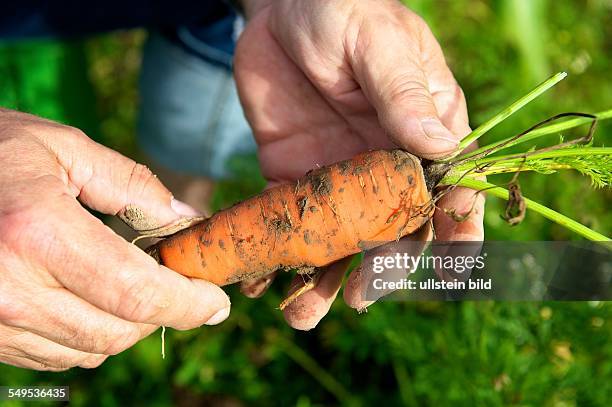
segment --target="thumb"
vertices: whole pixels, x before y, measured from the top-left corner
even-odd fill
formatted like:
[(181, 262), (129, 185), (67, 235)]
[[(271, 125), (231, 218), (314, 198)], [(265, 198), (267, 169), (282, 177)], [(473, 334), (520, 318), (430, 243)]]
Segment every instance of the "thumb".
[(50, 143), (57, 144), (51, 147), (68, 175), (70, 184), (79, 200), (90, 208), (106, 214), (118, 215), (133, 228), (140, 231), (158, 228), (169, 224), (182, 217), (191, 217), (200, 215), (197, 211), (186, 204), (174, 199), (171, 193), (147, 167), (95, 142), (77, 130), (69, 129), (74, 137), (56, 137), (48, 139)]
[(381, 126), (397, 144), (415, 154), (427, 158), (438, 158), (454, 152), (460, 139), (443, 125), (435, 105), (424, 70), (420, 63), (421, 57), (413, 34), (406, 31), (398, 32), (396, 26), (379, 26), (367, 32), (371, 39), (370, 46), (358, 47), (353, 56), (353, 68), (356, 78), (368, 99), (376, 109)]

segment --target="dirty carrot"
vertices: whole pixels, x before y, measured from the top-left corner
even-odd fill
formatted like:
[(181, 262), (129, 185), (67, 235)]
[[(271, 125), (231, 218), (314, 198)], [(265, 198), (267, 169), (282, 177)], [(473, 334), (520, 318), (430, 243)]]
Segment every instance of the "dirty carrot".
[[(458, 187), (475, 189), (474, 198), (486, 191), (492, 195), (509, 201), (504, 219), (512, 225), (520, 224), (527, 208), (588, 239), (607, 242), (611, 239), (566, 216), (523, 196), (517, 178), (518, 173), (529, 171), (549, 174), (562, 170), (575, 170), (590, 177), (595, 187), (612, 186), (612, 148), (592, 147), (593, 135), (597, 121), (612, 118), (612, 110), (592, 114), (572, 112), (562, 113), (540, 122), (519, 134), (466, 153), (458, 153), (463, 149), (565, 77), (565, 73), (559, 73), (542, 83), (462, 139), (457, 153), (434, 161), (424, 162), (409, 153), (399, 150), (366, 152), (352, 159), (311, 171), (294, 183), (279, 186), (215, 214), (210, 219), (193, 218), (160, 228), (148, 230), (140, 237), (163, 237), (182, 229), (146, 250), (159, 262), (184, 275), (201, 278), (219, 285), (225, 285), (251, 278), (257, 278), (277, 270), (293, 270), (306, 275), (303, 286), (281, 302), (280, 309), (316, 285), (322, 271), (321, 267), (366, 249), (398, 239), (415, 231), (431, 219), (437, 201)], [(587, 123), (591, 125), (585, 136), (546, 147), (527, 149), (521, 153), (498, 155), (501, 150)], [(482, 181), (482, 176), (516, 173), (508, 189)], [(457, 223), (467, 219), (472, 210), (458, 215), (455, 208), (443, 208)], [(124, 219), (129, 225), (141, 217), (138, 211), (132, 211)], [(552, 123), (572, 116), (576, 118), (557, 123)]]
[(413, 232), (429, 220), (434, 208), (419, 158), (400, 150), (368, 152), (330, 166), (314, 170), (293, 183), (277, 186), (216, 214), (200, 223), (179, 232), (149, 248), (148, 252), (162, 264), (184, 275), (204, 279), (219, 285), (226, 285), (250, 278), (256, 278), (280, 269), (298, 269), (305, 273), (360, 251), (367, 245), (375, 245), (398, 239)]

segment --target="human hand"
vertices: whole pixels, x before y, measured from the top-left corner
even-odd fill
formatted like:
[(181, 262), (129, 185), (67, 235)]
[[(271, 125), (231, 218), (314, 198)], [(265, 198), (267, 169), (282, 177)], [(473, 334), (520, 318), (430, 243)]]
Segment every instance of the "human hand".
[(141, 209), (138, 223), (148, 230), (171, 223), (184, 216), (194, 216), (193, 210), (172, 197), (170, 193), (146, 167), (94, 142), (78, 130), (26, 114), (0, 109), (0, 272), (0, 361), (16, 366), (40, 370), (62, 370), (75, 366), (91, 368), (100, 365), (108, 356), (121, 352), (163, 325), (179, 329), (189, 329), (205, 324), (217, 324), (229, 315), (230, 301), (221, 289), (209, 282), (186, 278), (158, 264), (138, 248), (122, 239), (84, 208), (80, 204), (106, 214), (122, 215), (128, 205)]
[[(454, 153), (460, 139), (470, 132), (464, 95), (445, 62), (442, 50), (424, 21), (397, 1), (327, 0), (287, 0), (283, 1), (245, 0), (250, 19), (238, 43), (235, 62), (237, 85), (246, 116), (252, 127), (258, 144), (262, 171), (271, 184), (293, 180), (311, 169), (352, 157), (362, 151), (399, 146), (423, 158), (437, 158)], [(473, 191), (458, 188), (441, 199), (434, 217), (435, 236), (439, 241), (483, 240), (483, 198), (474, 196)], [(315, 289), (303, 295), (284, 310), (289, 325), (299, 329), (312, 329), (327, 312), (339, 290), (348, 261), (343, 261), (329, 267)], [(370, 304), (362, 298), (360, 273), (351, 273), (343, 296), (350, 306), (361, 309)], [(242, 286), (247, 295), (258, 296), (270, 285), (272, 275), (262, 280), (248, 282)], [(458, 214), (467, 213), (475, 198), (476, 204), (467, 221), (458, 223), (446, 216), (442, 209), (454, 209)], [(409, 238), (416, 240), (432, 240), (432, 230), (427, 226)], [(299, 286), (299, 277), (293, 286)]]

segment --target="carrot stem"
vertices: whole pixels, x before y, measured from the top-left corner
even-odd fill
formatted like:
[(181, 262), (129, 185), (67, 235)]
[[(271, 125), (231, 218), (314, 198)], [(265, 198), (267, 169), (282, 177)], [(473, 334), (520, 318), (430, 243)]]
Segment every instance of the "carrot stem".
[[(515, 154), (487, 157), (467, 162), (456, 167), (455, 171), (460, 171), (477, 168), (489, 163), (494, 163), (494, 165), (483, 170), (482, 174), (487, 175), (496, 174), (495, 170), (496, 164), (500, 164), (504, 168), (510, 165), (516, 166), (518, 169), (523, 164), (533, 161), (540, 160), (552, 160), (567, 157), (579, 157), (587, 159), (593, 156), (612, 156), (612, 147), (570, 147), (557, 150), (544, 151), (540, 153), (534, 153), (525, 157), (520, 157), (520, 154)], [(526, 170), (530, 169), (528, 166)]]
[[(580, 117), (552, 124), (535, 129), (514, 141), (510, 141), (513, 137), (508, 138), (486, 145), (455, 158), (458, 160), (462, 160), (479, 154), (490, 149), (503, 145), (500, 149), (495, 149), (495, 153), (501, 150), (518, 144), (536, 139), (545, 136), (574, 128), (592, 122), (591, 118)], [(599, 121), (612, 118), (612, 109), (594, 114)]]
[(508, 106), (486, 122), (481, 125), (461, 140), (458, 147), (458, 151), (461, 151), (478, 139), (494, 127), (522, 108), (562, 80), (567, 76), (567, 72), (559, 72), (540, 84), (531, 91)]
[[(570, 230), (592, 241), (612, 241), (609, 237), (599, 233), (576, 221), (541, 204), (527, 198), (524, 198), (527, 208), (532, 210)], [(509, 196), (508, 190), (490, 183), (467, 177), (460, 178), (458, 177), (453, 181), (451, 176), (443, 184), (450, 185), (455, 184), (459, 186), (465, 187), (476, 190), (482, 190), (486, 189), (486, 193), (503, 199), (508, 200)]]

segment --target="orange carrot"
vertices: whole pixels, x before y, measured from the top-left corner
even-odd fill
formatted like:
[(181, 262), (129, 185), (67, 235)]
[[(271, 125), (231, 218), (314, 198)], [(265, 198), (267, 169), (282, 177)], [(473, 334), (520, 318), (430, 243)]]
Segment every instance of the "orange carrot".
[(310, 269), (326, 265), (362, 250), (365, 244), (389, 242), (411, 233), (428, 221), (433, 211), (431, 197), (426, 184), (420, 159), (401, 150), (367, 152), (352, 159), (309, 172), (296, 182), (275, 187), (225, 210), (220, 211), (204, 221), (179, 232), (149, 248), (148, 252), (162, 264), (184, 275), (204, 279), (220, 286), (250, 278), (259, 277), (279, 269)]

